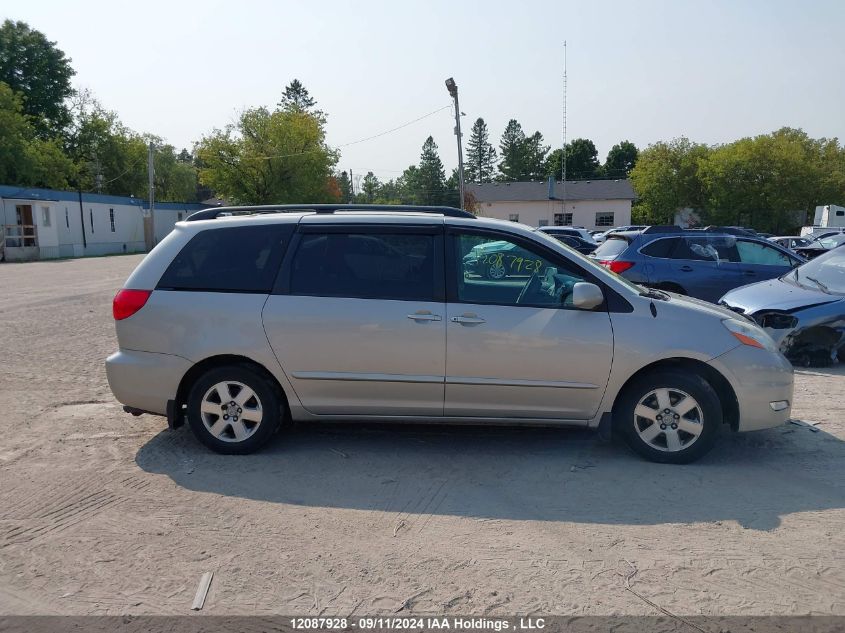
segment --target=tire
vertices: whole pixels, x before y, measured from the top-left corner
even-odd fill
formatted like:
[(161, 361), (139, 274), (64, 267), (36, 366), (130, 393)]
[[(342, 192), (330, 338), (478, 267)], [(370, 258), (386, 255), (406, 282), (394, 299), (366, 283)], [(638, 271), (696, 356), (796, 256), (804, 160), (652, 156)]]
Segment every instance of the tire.
[(702, 376), (683, 370), (677, 372), (655, 371), (642, 376), (626, 387), (614, 411), (614, 430), (621, 434), (633, 450), (650, 461), (661, 463), (684, 464), (695, 461), (711, 450), (722, 422), (722, 411), (718, 395), (710, 384)]
[[(257, 451), (267, 443), (281, 425), (281, 403), (279, 394), (272, 384), (259, 373), (247, 366), (232, 365), (211, 369), (196, 380), (189, 393), (187, 407), (187, 414), (189, 425), (198, 440), (213, 451), (223, 454), (247, 454)], [(222, 396), (221, 389), (225, 389), (229, 393), (228, 405)]]

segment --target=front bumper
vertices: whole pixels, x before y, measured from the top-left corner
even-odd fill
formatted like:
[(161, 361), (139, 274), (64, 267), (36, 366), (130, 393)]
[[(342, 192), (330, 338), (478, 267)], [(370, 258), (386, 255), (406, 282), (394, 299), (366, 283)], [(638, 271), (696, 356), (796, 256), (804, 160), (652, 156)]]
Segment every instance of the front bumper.
[[(726, 377), (731, 384), (737, 397), (739, 412), (738, 431), (749, 431), (775, 427), (786, 423), (790, 417), (793, 398), (794, 378), (792, 365), (782, 354), (770, 352), (744, 345), (742, 345), (709, 361), (711, 365)], [(774, 410), (772, 403), (781, 403), (787, 401), (788, 405), (780, 410)]]
[(106, 361), (106, 371), (109, 384), (116, 399), (123, 404), (135, 409), (167, 416), (167, 402), (175, 398), (181, 380), (192, 364), (189, 360), (176, 355), (126, 350), (122, 349), (108, 357)]

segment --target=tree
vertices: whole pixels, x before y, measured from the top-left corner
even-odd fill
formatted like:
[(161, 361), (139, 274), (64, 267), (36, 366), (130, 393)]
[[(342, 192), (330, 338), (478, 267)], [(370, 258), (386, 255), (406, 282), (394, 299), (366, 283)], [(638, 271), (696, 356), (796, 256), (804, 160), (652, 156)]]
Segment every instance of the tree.
[(659, 142), (651, 145), (640, 153), (636, 165), (629, 176), (638, 198), (632, 214), (636, 222), (648, 224), (673, 224), (675, 214), (679, 209), (686, 208), (703, 209), (706, 196), (698, 175), (699, 163), (712, 151), (707, 146), (691, 142), (686, 138), (680, 138), (667, 142)]
[(415, 186), (419, 204), (430, 205), (444, 205), (446, 189), (446, 180), (444, 167), (438, 153), (438, 146), (430, 135), (423, 144), (418, 168), (415, 177)]
[(13, 91), (7, 84), (0, 82), (0, 182), (11, 185), (56, 188), (66, 188), (75, 177), (76, 169), (72, 162), (66, 155), (57, 141), (37, 138), (36, 131), (25, 113), (21, 96)]
[(635, 165), (639, 154), (638, 150), (634, 144), (626, 140), (618, 144), (614, 145), (608, 153), (606, 161), (603, 168), (603, 175), (608, 178), (620, 179), (628, 177)]
[(6, 19), (0, 27), (0, 82), (4, 82), (13, 90), (23, 95), (23, 112), (30, 116), (33, 127), (40, 138), (48, 138), (61, 132), (69, 122), (69, 113), (64, 101), (72, 94), (70, 79), (75, 74), (70, 64), (70, 59), (40, 32), (32, 29), (25, 22), (16, 22)]
[(527, 171), (525, 149), (526, 151), (525, 135), (520, 124), (515, 119), (511, 119), (506, 126), (500, 141), (501, 160), (499, 164), (500, 180), (507, 181), (518, 181), (524, 178)]
[(265, 108), (252, 108), (243, 112), (236, 123), (214, 131), (199, 142), (196, 151), (203, 164), (199, 174), (201, 182), (211, 187), (220, 195), (239, 203), (261, 204), (332, 201), (336, 199), (329, 181), (338, 158), (337, 153), (326, 145), (323, 120), (313, 114), (291, 108), (284, 108), (271, 112)]
[(598, 158), (598, 153), (594, 144), (591, 140), (582, 138), (577, 138), (566, 145), (567, 175), (567, 179), (580, 180), (585, 180), (595, 178), (601, 175), (600, 171), (601, 167)]
[(546, 155), (548, 154), (550, 147), (543, 144), (543, 135), (537, 130), (533, 135), (525, 139), (525, 148), (524, 152), (525, 160), (525, 177), (520, 179), (526, 179), (532, 181), (542, 180), (546, 178), (547, 174), (547, 164)]
[(343, 170), (338, 178), (338, 187), (340, 191), (340, 201), (345, 204), (351, 203), (353, 197), (351, 181), (347, 172)]
[(797, 227), (803, 219), (798, 212), (811, 211), (816, 205), (841, 202), (845, 194), (842, 183), (845, 176), (842, 159), (843, 151), (836, 139), (813, 139), (801, 130), (784, 128), (770, 134), (741, 139), (715, 148), (699, 161), (698, 175), (705, 194), (704, 215), (709, 224), (741, 224), (767, 231), (779, 232)]
[(65, 138), (65, 149), (78, 168), (78, 180), (76, 184), (84, 190), (119, 195), (130, 195), (147, 198), (148, 180), (145, 166), (147, 162), (147, 141), (140, 135), (129, 129), (120, 122), (116, 113), (103, 109), (95, 100), (91, 99), (80, 105)]
[(277, 105), (282, 111), (298, 113), (307, 113), (313, 116), (325, 124), (326, 120), (325, 112), (315, 109), (317, 102), (311, 97), (309, 92), (301, 82), (297, 79), (293, 79), (284, 90), (283, 95), (280, 101)]
[(370, 203), (374, 201), (381, 186), (379, 179), (378, 179), (371, 170), (364, 176), (362, 183), (362, 192), (365, 202)]
[(497, 155), (495, 148), (489, 142), (489, 132), (484, 119), (479, 117), (473, 125), (470, 138), (467, 147), (467, 159), (465, 167), (465, 177), (468, 182), (481, 183), (488, 183), (493, 181), (495, 174)]

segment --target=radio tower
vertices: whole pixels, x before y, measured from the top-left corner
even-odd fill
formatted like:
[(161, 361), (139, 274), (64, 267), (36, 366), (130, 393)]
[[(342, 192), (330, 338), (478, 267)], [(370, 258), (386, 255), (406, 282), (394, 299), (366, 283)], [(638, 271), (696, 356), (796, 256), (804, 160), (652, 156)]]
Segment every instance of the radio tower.
[(567, 125), (567, 48), (566, 41), (564, 41), (564, 62), (563, 85), (562, 129), (562, 182), (563, 190), (564, 210), (566, 202), (566, 177), (567, 173), (566, 166)]

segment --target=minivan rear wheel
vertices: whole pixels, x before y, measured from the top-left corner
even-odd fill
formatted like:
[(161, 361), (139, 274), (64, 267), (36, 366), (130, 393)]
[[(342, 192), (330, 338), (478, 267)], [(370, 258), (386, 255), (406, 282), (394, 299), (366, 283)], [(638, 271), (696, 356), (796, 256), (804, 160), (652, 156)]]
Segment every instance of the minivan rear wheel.
[(655, 371), (637, 379), (625, 389), (614, 415), (615, 429), (622, 434), (632, 449), (649, 460), (662, 463), (684, 464), (697, 460), (711, 449), (722, 421), (722, 412), (718, 396), (712, 386), (702, 377), (694, 373), (682, 372)]
[(200, 377), (193, 385), (188, 396), (187, 411), (188, 422), (197, 439), (216, 452), (226, 454), (247, 454), (257, 450), (266, 444), (280, 425), (281, 411), (279, 398), (273, 386), (261, 375), (248, 367), (235, 365), (211, 369)]

